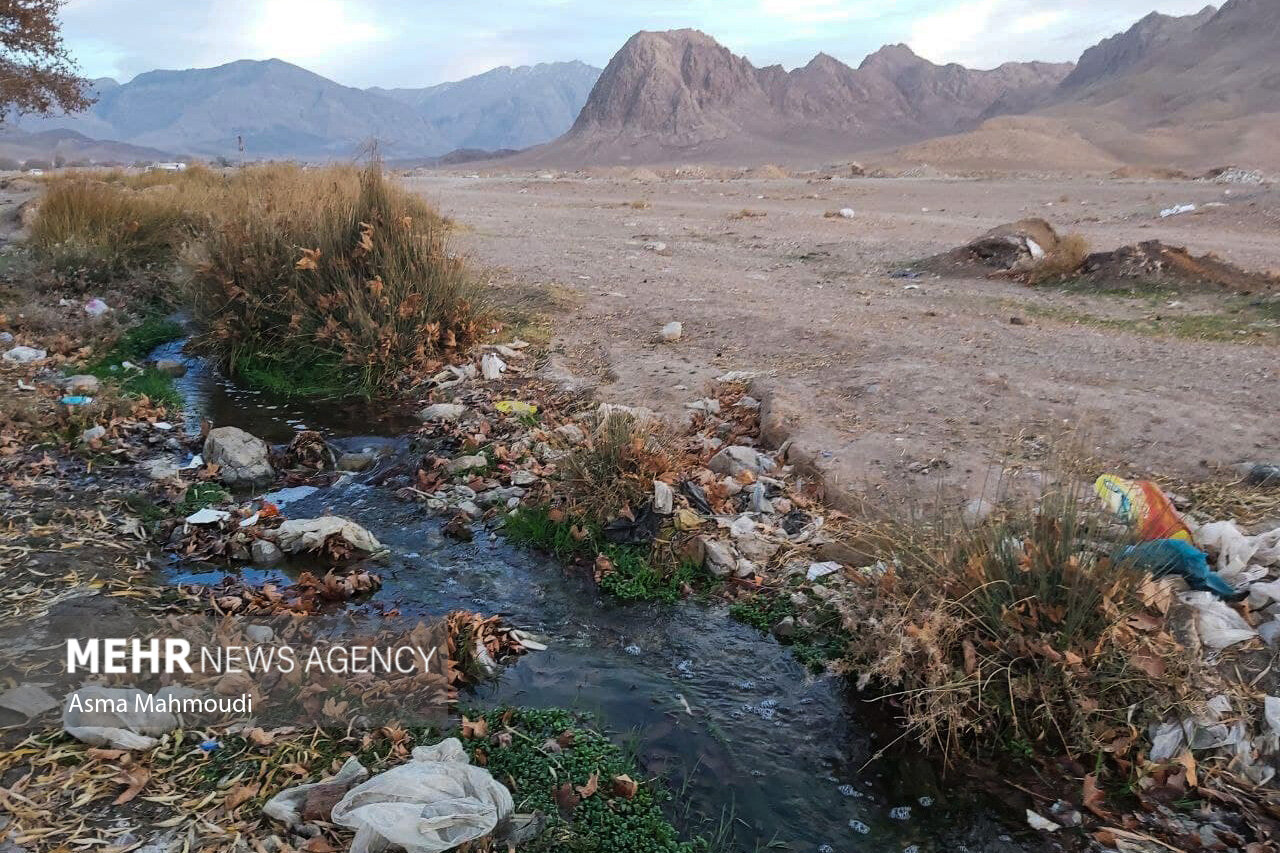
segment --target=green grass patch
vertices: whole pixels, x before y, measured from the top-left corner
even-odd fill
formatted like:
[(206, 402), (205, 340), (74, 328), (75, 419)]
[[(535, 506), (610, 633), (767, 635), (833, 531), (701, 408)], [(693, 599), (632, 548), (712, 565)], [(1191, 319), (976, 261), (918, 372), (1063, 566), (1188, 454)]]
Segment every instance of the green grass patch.
[(505, 518), (503, 530), (509, 541), (547, 552), (563, 562), (581, 561), (593, 566), (598, 555), (604, 555), (613, 565), (613, 571), (601, 577), (600, 588), (616, 599), (627, 602), (650, 601), (674, 602), (680, 599), (683, 589), (700, 581), (704, 576), (695, 566), (672, 559), (668, 561), (655, 560), (656, 548), (632, 545), (618, 545), (606, 542), (599, 524), (588, 520), (567, 518), (558, 521), (552, 518), (548, 506), (520, 507)]
[[(663, 805), (672, 798), (669, 792), (652, 782), (642, 782), (629, 799), (614, 790), (613, 779), (624, 775), (641, 783), (642, 775), (623, 749), (564, 709), (498, 709), (482, 713), (488, 729), (487, 736), (462, 739), (474, 763), (483, 765), (512, 791), (516, 813), (542, 811), (548, 818), (548, 827), (539, 837), (521, 846), (521, 851), (569, 853), (689, 853), (706, 848), (702, 841), (681, 841), (677, 829), (663, 812)], [(571, 809), (563, 808), (567, 797), (556, 792), (567, 784), (573, 789), (587, 787), (594, 774), (599, 788), (591, 796), (580, 797)], [(549, 740), (557, 744), (559, 751), (542, 748)]]
[(340, 397), (350, 394), (356, 379), (350, 370), (343, 367), (337, 357), (327, 353), (292, 351), (283, 355), (257, 353), (241, 356), (230, 364), (232, 373), (250, 387), (278, 397), (323, 399)]
[(777, 591), (766, 590), (742, 599), (729, 607), (731, 617), (764, 632), (771, 632), (774, 626), (788, 617), (794, 617), (797, 623), (793, 633), (788, 636), (778, 638), (779, 642), (790, 647), (795, 658), (812, 671), (818, 674), (824, 670), (828, 662), (840, 658), (846, 651), (851, 637), (843, 628), (837, 613), (815, 601), (815, 609), (803, 613), (809, 625), (801, 621), (801, 610), (789, 597), (798, 587)]
[(176, 511), (184, 517), (207, 507), (216, 505), (232, 498), (231, 494), (217, 484), (209, 483), (198, 483), (190, 486), (177, 506)]
[[(153, 316), (126, 330), (105, 354), (83, 366), (83, 371), (116, 384), (123, 393), (133, 396), (146, 396), (153, 402), (169, 408), (180, 408), (182, 401), (171, 376), (141, 365), (157, 347), (183, 337), (184, 331), (180, 323), (161, 317)], [(121, 364), (126, 361), (138, 365), (140, 370), (124, 369)]]
[(1235, 298), (1228, 301), (1220, 313), (1187, 313), (1177, 309), (1135, 318), (1105, 317), (1061, 307), (1026, 303), (1019, 306), (1030, 315), (1065, 323), (1084, 325), (1157, 337), (1173, 337), (1192, 340), (1262, 344), (1280, 344), (1280, 303), (1270, 300)]

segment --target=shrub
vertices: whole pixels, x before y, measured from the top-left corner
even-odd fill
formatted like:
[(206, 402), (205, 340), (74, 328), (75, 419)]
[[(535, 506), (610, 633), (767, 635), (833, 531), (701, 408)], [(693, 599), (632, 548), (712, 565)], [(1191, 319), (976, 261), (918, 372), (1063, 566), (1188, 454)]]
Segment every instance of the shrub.
[(413, 369), (424, 369), (443, 351), (470, 344), (478, 334), (476, 294), (459, 259), (447, 253), (447, 224), (422, 201), (385, 181), (377, 163), (362, 170), (336, 167), (317, 171), (279, 166), (242, 170), (229, 182), (222, 216), (187, 256), (196, 317), (204, 329), (195, 342), (197, 348), (219, 358), (234, 372), (246, 364), (272, 365), (276, 374), (319, 364), (338, 372), (358, 392), (370, 396)]
[(1025, 278), (1028, 283), (1033, 285), (1065, 278), (1079, 272), (1089, 253), (1088, 243), (1083, 236), (1077, 233), (1073, 233), (1059, 239), (1055, 248), (1038, 264), (1026, 272)]
[(1157, 585), (1108, 556), (1129, 538), (1098, 512), (1082, 486), (1049, 488), (1035, 503), (974, 528), (899, 526), (887, 532), (895, 543), (887, 572), (875, 582), (874, 594), (840, 603), (846, 627), (856, 636), (844, 668), (861, 673), (861, 686), (873, 681), (900, 706), (907, 730), (923, 743), (936, 745), (952, 757), (982, 744), (1017, 744), (1036, 753), (1076, 755), (1097, 750), (1178, 705), (1191, 662), (1165, 628)]
[(65, 178), (52, 181), (40, 206), (31, 232), (31, 243), (38, 259), (44, 261), (63, 279), (91, 283), (101, 283), (167, 267), (174, 261), (179, 246), (194, 233), (195, 219), (173, 200), (130, 191), (101, 181), (81, 178)]
[(626, 412), (612, 412), (599, 418), (584, 443), (575, 447), (560, 461), (557, 489), (570, 503), (571, 512), (584, 515), (599, 524), (613, 519), (626, 507), (638, 510), (649, 498), (656, 478), (675, 467), (670, 439), (657, 421), (643, 421)]

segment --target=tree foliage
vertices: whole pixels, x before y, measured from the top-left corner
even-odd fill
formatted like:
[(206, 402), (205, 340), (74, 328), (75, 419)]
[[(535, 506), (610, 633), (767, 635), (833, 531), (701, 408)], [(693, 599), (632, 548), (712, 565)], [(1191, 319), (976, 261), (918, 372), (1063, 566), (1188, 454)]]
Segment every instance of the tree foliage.
[(57, 109), (73, 113), (87, 108), (93, 101), (88, 93), (89, 82), (78, 75), (76, 66), (63, 43), (57, 14), (66, 0), (0, 0), (0, 122), (9, 112), (47, 114)]

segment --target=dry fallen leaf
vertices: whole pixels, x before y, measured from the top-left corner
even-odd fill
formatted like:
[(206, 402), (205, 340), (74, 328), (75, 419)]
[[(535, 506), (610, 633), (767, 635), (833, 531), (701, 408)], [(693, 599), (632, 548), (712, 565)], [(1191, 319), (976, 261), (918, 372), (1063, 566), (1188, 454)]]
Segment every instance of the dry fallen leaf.
[(584, 785), (575, 787), (578, 793), (584, 799), (592, 796), (598, 791), (599, 776), (598, 771), (592, 773)]
[(619, 796), (625, 799), (632, 799), (638, 790), (638, 783), (627, 775), (623, 774), (612, 778), (612, 790), (614, 795)]
[(260, 789), (260, 783), (254, 783), (249, 785), (241, 784), (237, 784), (230, 789), (227, 793), (225, 801), (225, 806), (228, 811), (232, 810), (256, 796)]
[(127, 785), (126, 789), (113, 801), (113, 805), (120, 805), (130, 802), (142, 791), (150, 779), (150, 772), (146, 768), (136, 765), (129, 768), (122, 773), (118, 780)]
[(1089, 774), (1084, 777), (1082, 792), (1082, 804), (1097, 816), (1103, 818), (1108, 818), (1109, 816), (1104, 807), (1105, 799), (1104, 793), (1097, 783), (1097, 774)]
[(463, 737), (468, 739), (473, 738), (482, 738), (488, 735), (488, 725), (486, 720), (482, 718), (471, 720), (463, 715), (461, 729)]

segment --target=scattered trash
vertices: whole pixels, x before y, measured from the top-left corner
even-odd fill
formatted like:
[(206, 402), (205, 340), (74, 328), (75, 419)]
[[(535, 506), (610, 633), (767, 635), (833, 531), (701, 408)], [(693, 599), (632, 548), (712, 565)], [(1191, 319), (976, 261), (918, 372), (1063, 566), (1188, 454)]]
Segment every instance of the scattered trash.
[(1028, 824), (1034, 829), (1052, 833), (1061, 829), (1061, 825), (1050, 820), (1029, 809), (1026, 809), (1026, 815)]
[(22, 683), (0, 694), (0, 707), (14, 712), (29, 720), (54, 709), (59, 705), (59, 701), (38, 685)]
[(812, 582), (839, 571), (842, 567), (839, 563), (831, 561), (811, 563), (806, 574), (806, 580)]
[(1159, 486), (1151, 481), (1130, 481), (1111, 474), (1104, 474), (1095, 481), (1095, 492), (1108, 508), (1122, 519), (1136, 526), (1138, 536), (1143, 540), (1176, 539), (1192, 542), (1191, 533)]
[(199, 525), (220, 523), (230, 518), (230, 512), (206, 507), (195, 512), (188, 516), (184, 519), (185, 523)]
[(437, 403), (426, 407), (418, 412), (418, 418), (424, 422), (436, 421), (453, 422), (460, 420), (467, 410), (466, 406), (453, 403)]
[(320, 814), (308, 813), (308, 802), (314, 803), (318, 800), (328, 800), (331, 804), (346, 794), (351, 788), (369, 777), (369, 772), (355, 756), (350, 756), (345, 762), (334, 777), (320, 782), (301, 785), (281, 791), (265, 803), (262, 808), (263, 814), (292, 828), (310, 820), (330, 820), (330, 814)]
[(495, 380), (501, 377), (507, 368), (507, 364), (497, 355), (493, 353), (486, 353), (481, 360), (481, 373), (484, 379), (489, 380)]
[(500, 400), (495, 403), (495, 408), (499, 413), (524, 417), (532, 416), (537, 414), (538, 410), (537, 406), (523, 401), (515, 400)]
[(84, 306), (85, 313), (94, 318), (100, 317), (111, 310), (109, 306), (102, 300), (98, 298), (93, 298), (86, 302)]
[(83, 431), (81, 435), (81, 443), (88, 445), (103, 438), (107, 433), (106, 427), (100, 425), (96, 425)]
[(659, 334), (662, 341), (670, 343), (675, 342), (681, 339), (683, 330), (682, 323), (676, 321), (668, 323), (662, 327)]
[[(266, 493), (260, 496), (260, 500), (274, 505), (279, 508), (306, 498), (318, 491), (316, 486), (294, 486)], [(193, 460), (193, 463), (201, 459), (198, 455)], [(201, 462), (193, 467), (201, 467), (203, 463)]]
[(47, 356), (47, 351), (42, 349), (38, 349), (28, 346), (20, 345), (14, 347), (3, 353), (4, 360), (15, 363), (28, 363), (45, 359)]
[(368, 779), (349, 790), (332, 809), (331, 822), (357, 831), (350, 848), (351, 853), (374, 853), (387, 846), (400, 847), (409, 853), (440, 853), (489, 834), (514, 811), (514, 804), (507, 788), (492, 777), (488, 770), (471, 765), (460, 741), (451, 737), (433, 746), (414, 748), (410, 761)]
[(1249, 625), (1239, 613), (1208, 592), (1193, 591), (1184, 593), (1180, 596), (1180, 600), (1195, 610), (1197, 629), (1203, 644), (1210, 649), (1217, 651), (1258, 636), (1258, 632)]
[(275, 532), (277, 545), (287, 553), (323, 550), (331, 537), (336, 537), (352, 549), (368, 553), (373, 553), (383, 550), (381, 543), (364, 528), (354, 522), (340, 516), (322, 516), (310, 519), (291, 519), (284, 522)]
[(667, 249), (667, 244), (660, 241), (651, 241), (643, 243), (643, 248), (646, 250), (658, 253), (664, 253)]
[(661, 522), (659, 515), (654, 511), (652, 506), (647, 506), (632, 518), (621, 516), (603, 525), (603, 535), (607, 541), (615, 544), (642, 545), (651, 543), (657, 535)]
[(1258, 464), (1252, 466), (1245, 478), (1245, 482), (1250, 485), (1267, 486), (1280, 486), (1280, 465), (1272, 464)]
[(1159, 214), (1160, 219), (1167, 218), (1196, 211), (1197, 207), (1193, 202), (1187, 204), (1177, 205), (1161, 210)]
[(100, 381), (97, 377), (90, 374), (77, 374), (68, 377), (63, 383), (63, 389), (69, 395), (94, 395), (100, 390)]
[(855, 218), (856, 212), (851, 208), (846, 207), (839, 209), (838, 214), (841, 218), (850, 219)]
[(1174, 575), (1184, 578), (1191, 589), (1210, 592), (1226, 600), (1237, 600), (1244, 597), (1247, 593), (1239, 592), (1225, 580), (1210, 569), (1205, 553), (1184, 540), (1176, 539), (1159, 539), (1124, 548), (1118, 553), (1118, 561), (1127, 562), (1140, 571), (1149, 571), (1155, 577)]
[[(111, 688), (94, 685), (78, 689), (68, 696), (62, 715), (63, 730), (72, 737), (94, 746), (105, 746), (128, 750), (146, 750), (158, 744), (156, 738), (178, 728), (179, 719), (169, 711), (139, 710), (153, 704), (148, 693), (136, 688)], [(196, 695), (190, 688), (166, 687), (155, 693), (155, 707), (166, 707), (174, 700)], [(127, 710), (101, 710), (107, 708)]]
[(94, 400), (93, 397), (81, 395), (68, 395), (62, 397), (60, 401), (63, 405), (74, 406), (82, 406), (92, 404)]

